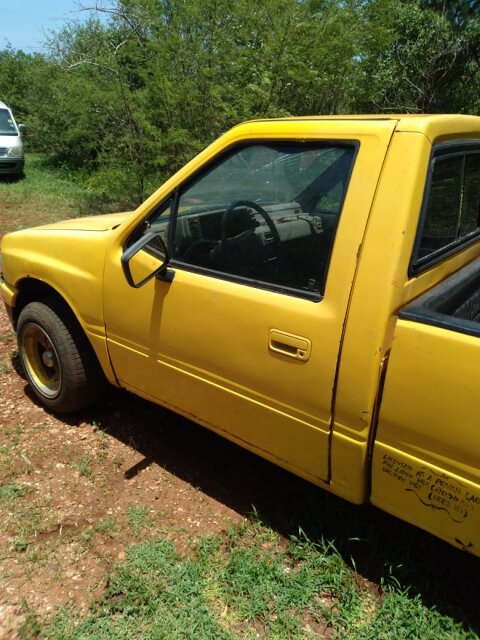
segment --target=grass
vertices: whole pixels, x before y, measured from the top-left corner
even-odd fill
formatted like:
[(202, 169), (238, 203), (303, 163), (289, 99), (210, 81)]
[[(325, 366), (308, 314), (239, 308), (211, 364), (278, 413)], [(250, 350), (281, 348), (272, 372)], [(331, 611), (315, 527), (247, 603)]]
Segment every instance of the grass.
[(36, 625), (39, 637), (54, 640), (66, 638), (73, 640), (141, 639), (150, 640), (232, 640), (239, 639), (304, 640), (322, 637), (356, 640), (443, 640), (465, 640), (476, 637), (453, 620), (426, 606), (419, 596), (412, 596), (394, 585), (388, 585), (382, 594), (373, 594), (367, 585), (359, 584), (353, 569), (348, 568), (333, 545), (325, 541), (314, 543), (303, 534), (291, 538), (286, 546), (275, 532), (258, 522), (250, 522), (229, 530), (224, 536), (202, 536), (180, 552), (170, 539), (161, 538), (129, 547), (125, 562), (118, 564), (111, 574), (104, 595), (86, 617), (73, 609), (61, 611), (48, 626)]
[(128, 509), (127, 516), (129, 525), (134, 536), (138, 537), (143, 530), (151, 528), (154, 522), (154, 518), (147, 507), (138, 505), (131, 505)]
[(112, 536), (115, 526), (115, 522), (111, 519), (105, 518), (107, 519), (102, 519), (97, 522), (95, 527), (98, 532)]
[(24, 486), (15, 484), (10, 484), (8, 485), (0, 486), (0, 505), (6, 504), (7, 505), (12, 505), (17, 499), (22, 497), (25, 495), (26, 489)]
[(10, 364), (9, 366), (8, 362), (4, 362), (0, 363), (0, 373), (8, 374), (10, 371)]
[(22, 425), (18, 425), (13, 427), (4, 427), (2, 434), (2, 440), (0, 446), (0, 477), (5, 478), (10, 478), (18, 474), (19, 472), (14, 463), (14, 459), (18, 452), (17, 449), (22, 431)]
[(93, 473), (93, 468), (95, 460), (91, 454), (85, 454), (81, 456), (74, 464), (80, 475), (81, 476), (87, 478), (91, 478)]
[[(48, 507), (47, 501), (43, 498), (37, 501), (30, 500), (32, 493), (27, 484), (19, 483), (18, 479), (29, 474), (30, 468), (25, 469), (23, 462), (19, 464), (19, 457), (22, 461), (22, 453), (28, 461), (26, 454), (20, 448), (20, 440), (23, 429), (23, 425), (17, 425), (8, 428), (4, 427), (2, 434), (2, 446), (0, 446), (0, 476), (2, 480), (0, 487), (0, 533), (8, 532), (12, 539), (12, 549), (16, 552), (22, 552), (26, 550), (30, 540), (38, 533), (45, 531), (54, 515)], [(4, 552), (3, 548), (0, 552), (1, 557)], [(10, 482), (5, 481), (10, 478)]]
[(4, 177), (0, 178), (0, 211), (2, 220), (0, 232), (4, 233), (45, 223), (76, 217), (81, 214), (89, 213), (85, 203), (86, 199), (85, 192), (80, 183), (70, 171), (49, 165), (47, 157), (37, 154), (26, 154), (25, 178), (15, 180), (8, 179)]

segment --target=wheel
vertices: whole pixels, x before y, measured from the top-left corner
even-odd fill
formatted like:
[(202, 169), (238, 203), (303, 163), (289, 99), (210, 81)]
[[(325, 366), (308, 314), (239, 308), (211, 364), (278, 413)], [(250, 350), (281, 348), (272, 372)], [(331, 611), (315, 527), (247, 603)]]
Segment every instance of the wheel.
[(68, 413), (80, 410), (92, 404), (102, 396), (105, 386), (105, 379), (92, 348), (75, 318), (65, 305), (56, 300), (28, 303), (20, 314), (17, 325), (17, 335), (19, 356), (27, 378), (35, 395), (46, 408), (61, 413)]

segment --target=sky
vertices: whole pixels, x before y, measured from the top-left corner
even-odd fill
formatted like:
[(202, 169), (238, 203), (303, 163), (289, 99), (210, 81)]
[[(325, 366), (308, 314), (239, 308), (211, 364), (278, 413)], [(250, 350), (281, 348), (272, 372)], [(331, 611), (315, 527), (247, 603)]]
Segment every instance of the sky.
[[(81, 6), (87, 7), (95, 5), (95, 0), (0, 0), (0, 50), (11, 44), (14, 49), (21, 49), (27, 53), (43, 52), (47, 32), (54, 30), (58, 30), (62, 25), (71, 20), (86, 19), (88, 12), (78, 12)], [(103, 6), (108, 6), (108, 0), (103, 0)]]

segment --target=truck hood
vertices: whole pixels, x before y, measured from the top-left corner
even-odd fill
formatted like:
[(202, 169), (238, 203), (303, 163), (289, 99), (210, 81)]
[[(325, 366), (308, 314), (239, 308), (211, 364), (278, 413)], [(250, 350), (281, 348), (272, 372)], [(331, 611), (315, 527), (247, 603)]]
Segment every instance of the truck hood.
[(118, 213), (94, 216), (82, 217), (58, 222), (51, 224), (35, 227), (34, 230), (60, 230), (83, 231), (106, 231), (114, 228), (118, 226), (128, 218), (132, 212)]
[(21, 136), (12, 134), (13, 135), (0, 135), (0, 147), (4, 147), (8, 148), (9, 147), (18, 146), (22, 144)]

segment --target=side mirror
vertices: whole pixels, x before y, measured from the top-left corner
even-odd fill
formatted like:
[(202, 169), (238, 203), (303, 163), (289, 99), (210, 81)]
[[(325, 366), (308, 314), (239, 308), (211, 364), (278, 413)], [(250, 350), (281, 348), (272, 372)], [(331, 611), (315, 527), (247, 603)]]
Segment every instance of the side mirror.
[(166, 269), (169, 261), (168, 251), (164, 241), (158, 232), (148, 232), (124, 251), (121, 258), (122, 267), (127, 281), (129, 285), (135, 288), (140, 288), (150, 280)]
[(20, 134), (24, 134), (26, 130), (26, 126), (24, 124), (20, 124), (18, 125), (18, 129), (20, 133)]

